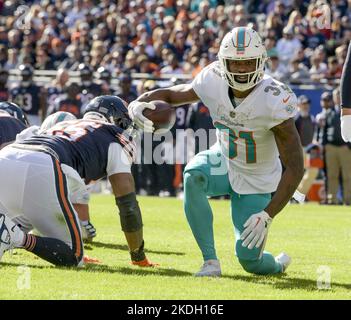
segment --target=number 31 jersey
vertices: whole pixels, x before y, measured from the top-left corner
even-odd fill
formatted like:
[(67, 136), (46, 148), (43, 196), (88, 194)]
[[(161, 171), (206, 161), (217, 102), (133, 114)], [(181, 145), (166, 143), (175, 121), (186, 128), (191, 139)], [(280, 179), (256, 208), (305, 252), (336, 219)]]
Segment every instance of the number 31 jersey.
[[(229, 180), (234, 191), (240, 194), (268, 193), (276, 191), (282, 172), (278, 150), (273, 133), (270, 129), (295, 116), (297, 112), (296, 97), (289, 87), (267, 75), (239, 105), (234, 107), (229, 95), (229, 88), (220, 71), (218, 62), (213, 62), (199, 73), (192, 82), (192, 87), (198, 96), (208, 108), (216, 129), (217, 143), (215, 147), (219, 147), (227, 162)], [(217, 174), (214, 169), (213, 174)]]

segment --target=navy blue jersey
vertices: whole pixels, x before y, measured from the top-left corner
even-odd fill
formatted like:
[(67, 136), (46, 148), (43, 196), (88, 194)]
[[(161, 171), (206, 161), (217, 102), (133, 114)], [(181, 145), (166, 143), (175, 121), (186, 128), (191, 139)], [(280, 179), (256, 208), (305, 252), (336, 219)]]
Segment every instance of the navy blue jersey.
[(176, 111), (176, 120), (175, 125), (176, 129), (182, 129), (184, 130), (189, 127), (190, 107), (189, 109), (188, 105), (184, 105), (184, 106), (177, 107), (175, 111)]
[(76, 170), (86, 183), (96, 180), (106, 176), (106, 169), (108, 161), (108, 151), (111, 143), (119, 143), (129, 155), (133, 157), (131, 144), (135, 143), (121, 135), (124, 131), (116, 126), (108, 123), (92, 120), (82, 119), (62, 122), (57, 124), (39, 136), (34, 136), (23, 141), (22, 144), (37, 145), (42, 145), (50, 148), (55, 151), (61, 163), (69, 166)]
[(21, 86), (13, 88), (10, 92), (11, 100), (12, 101), (21, 107), (27, 114), (32, 115), (38, 115), (40, 107), (39, 108), (40, 103), (39, 99), (40, 93), (40, 87), (34, 84), (33, 84), (28, 87), (25, 87)]
[(53, 105), (55, 100), (60, 97), (63, 93), (62, 89), (60, 89), (56, 87), (48, 87), (47, 90), (47, 104), (49, 108)]
[(14, 141), (16, 139), (16, 135), (26, 128), (26, 127), (22, 122), (15, 118), (10, 116), (0, 114), (0, 145), (10, 142)]

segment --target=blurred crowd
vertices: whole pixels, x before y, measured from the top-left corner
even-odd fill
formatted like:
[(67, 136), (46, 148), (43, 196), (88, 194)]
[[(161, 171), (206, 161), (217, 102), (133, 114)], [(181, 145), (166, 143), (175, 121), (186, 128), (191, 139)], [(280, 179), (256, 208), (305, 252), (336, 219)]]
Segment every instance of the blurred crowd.
[[(0, 67), (6, 69), (12, 69), (21, 64), (31, 64), (35, 69), (48, 70), (56, 70), (60, 68), (77, 71), (80, 63), (84, 62), (94, 71), (103, 66), (115, 77), (122, 73), (174, 74), (185, 73), (195, 75), (202, 67), (215, 59), (222, 38), (232, 27), (250, 25), (258, 31), (264, 39), (270, 58), (267, 68), (268, 72), (280, 80), (292, 82), (311, 82), (332, 81), (339, 78), (346, 53), (347, 43), (351, 40), (350, 3), (344, 0), (324, 1), (284, 0), (145, 0), (95, 1), (91, 0), (57, 1), (44, 0), (30, 1), (8, 1), (0, 0)], [(20, 4), (28, 6), (23, 11), (18, 10)]]
[[(38, 124), (48, 115), (57, 111), (68, 111), (79, 117), (86, 103), (96, 96), (103, 94), (118, 94), (129, 103), (145, 91), (177, 83), (182, 74), (193, 77), (205, 66), (216, 59), (221, 41), (225, 34), (236, 26), (250, 26), (257, 30), (263, 38), (269, 57), (265, 72), (282, 81), (291, 84), (325, 84), (337, 88), (351, 35), (351, 1), (341, 0), (246, 0), (107, 0), (97, 1), (89, 0), (57, 1), (45, 0), (23, 1), (0, 1), (0, 100), (12, 100), (24, 108), (32, 124)], [(348, 205), (351, 200), (350, 180), (338, 156), (332, 165), (325, 153), (334, 154), (327, 145), (343, 146), (342, 151), (350, 150), (337, 136), (340, 130), (337, 126), (338, 102), (334, 100), (332, 104), (337, 115), (327, 110), (321, 97), (321, 115), (315, 117), (303, 111), (296, 122), (306, 151), (306, 158), (317, 157), (316, 154), (324, 154), (323, 166), (318, 160), (317, 170), (306, 171), (310, 176), (304, 178), (301, 189), (305, 190), (317, 176), (324, 176), (331, 192), (326, 202), (338, 203), (337, 194), (340, 182), (346, 195)], [(156, 170), (151, 163), (133, 167), (139, 193), (174, 195), (181, 189), (181, 165), (166, 164)], [(213, 128), (206, 106), (200, 103), (187, 108), (177, 108), (177, 120), (173, 131), (180, 129)], [(50, 83), (37, 83), (32, 80), (35, 70), (56, 70), (56, 78)], [(9, 73), (16, 69), (19, 75), (19, 82), (9, 81)], [(169, 76), (169, 81), (158, 81), (164, 75)], [(303, 110), (303, 100), (309, 99), (303, 96), (299, 101)], [(327, 169), (328, 163), (338, 170)], [(77, 74), (79, 80), (70, 75)], [(145, 76), (135, 77), (137, 73)]]

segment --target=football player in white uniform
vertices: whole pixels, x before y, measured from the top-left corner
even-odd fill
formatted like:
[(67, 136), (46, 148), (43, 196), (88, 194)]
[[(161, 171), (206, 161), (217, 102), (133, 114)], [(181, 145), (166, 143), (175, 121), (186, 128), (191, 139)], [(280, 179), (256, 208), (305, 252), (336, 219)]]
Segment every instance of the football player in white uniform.
[[(264, 250), (268, 229), (275, 216), (282, 210), (291, 198), (303, 175), (303, 155), (299, 137), (294, 122), (294, 117), (297, 111), (297, 98), (288, 86), (264, 74), (264, 65), (267, 59), (266, 50), (258, 33), (252, 29), (245, 27), (236, 27), (223, 38), (218, 55), (219, 60), (204, 68), (191, 83), (147, 92), (129, 105), (129, 114), (137, 125), (147, 131), (153, 130), (153, 123), (141, 114), (145, 108), (155, 109), (152, 100), (163, 100), (175, 106), (202, 101), (208, 107), (217, 131), (217, 144), (209, 150), (197, 154), (186, 167), (184, 173), (184, 206), (187, 219), (203, 256), (204, 264), (196, 276), (221, 276), (221, 270), (214, 243), (213, 230), (213, 217), (207, 196), (231, 194), (231, 211), (236, 237), (236, 254), (241, 265), (249, 273), (264, 275), (284, 272), (291, 261), (290, 257), (283, 253), (275, 258)], [(279, 155), (285, 167), (283, 175)]]

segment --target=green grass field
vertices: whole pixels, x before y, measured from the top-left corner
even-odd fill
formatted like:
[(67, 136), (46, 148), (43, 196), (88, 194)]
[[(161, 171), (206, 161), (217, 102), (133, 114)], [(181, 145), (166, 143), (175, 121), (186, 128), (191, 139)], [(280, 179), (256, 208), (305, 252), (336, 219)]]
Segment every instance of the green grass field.
[[(161, 265), (156, 269), (143, 269), (129, 264), (129, 256), (125, 240), (119, 224), (119, 220), (113, 197), (106, 195), (93, 195), (91, 203), (92, 219), (98, 234), (94, 243), (85, 246), (85, 254), (102, 260), (102, 265), (89, 265), (82, 269), (57, 268), (22, 250), (17, 250), (11, 255), (6, 252), (0, 265), (1, 274), (0, 299), (166, 299), (289, 299), (351, 299), (351, 207), (320, 206), (312, 204), (287, 206), (272, 224), (266, 248), (276, 256), (282, 251), (287, 252), (294, 260), (285, 275), (265, 277), (251, 275), (242, 270), (234, 254), (234, 239), (228, 201), (211, 201), (214, 211), (216, 247), (222, 267), (223, 276), (219, 278), (196, 278), (192, 276), (202, 264), (201, 256), (183, 213), (181, 200), (149, 197), (140, 197), (139, 201), (143, 212), (145, 243), (148, 257)], [(327, 266), (331, 272), (331, 289), (318, 289), (317, 280), (321, 275), (317, 269), (321, 266)]]

